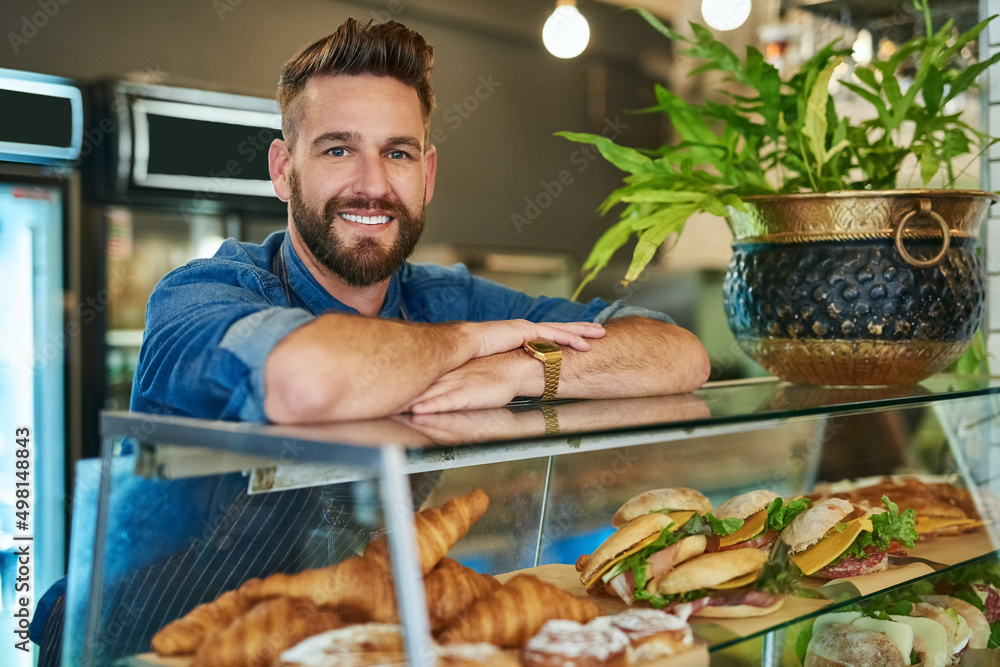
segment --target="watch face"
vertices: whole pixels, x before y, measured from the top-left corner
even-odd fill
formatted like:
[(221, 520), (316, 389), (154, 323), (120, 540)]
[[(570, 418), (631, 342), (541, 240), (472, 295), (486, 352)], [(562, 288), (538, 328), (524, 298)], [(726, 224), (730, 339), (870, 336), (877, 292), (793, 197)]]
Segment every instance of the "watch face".
[(535, 340), (527, 342), (529, 347), (543, 354), (549, 354), (557, 352), (561, 352), (561, 348), (557, 345), (547, 340)]

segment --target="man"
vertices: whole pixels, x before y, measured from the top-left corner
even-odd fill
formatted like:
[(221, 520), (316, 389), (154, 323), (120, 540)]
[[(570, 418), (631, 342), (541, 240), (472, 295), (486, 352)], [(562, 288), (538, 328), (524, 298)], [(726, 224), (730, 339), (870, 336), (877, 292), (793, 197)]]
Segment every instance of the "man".
[(304, 423), (379, 417), (403, 411), (422, 413), (503, 406), (516, 396), (541, 396), (546, 386), (544, 365), (521, 349), (531, 339), (548, 339), (563, 348), (562, 367), (549, 393), (561, 398), (607, 398), (687, 392), (698, 388), (708, 376), (708, 359), (698, 339), (659, 314), (595, 300), (587, 304), (526, 295), (469, 275), (463, 266), (449, 268), (405, 263), (422, 231), (435, 180), (438, 153), (428, 142), (433, 96), (430, 84), (433, 51), (421, 36), (394, 22), (361, 24), (350, 18), (331, 35), (309, 46), (284, 66), (278, 89), (284, 137), (270, 146), (269, 165), (275, 192), (289, 204), (288, 231), (274, 234), (259, 246), (228, 240), (212, 259), (194, 261), (168, 275), (149, 298), (145, 336), (133, 385), (132, 410), (234, 420)]

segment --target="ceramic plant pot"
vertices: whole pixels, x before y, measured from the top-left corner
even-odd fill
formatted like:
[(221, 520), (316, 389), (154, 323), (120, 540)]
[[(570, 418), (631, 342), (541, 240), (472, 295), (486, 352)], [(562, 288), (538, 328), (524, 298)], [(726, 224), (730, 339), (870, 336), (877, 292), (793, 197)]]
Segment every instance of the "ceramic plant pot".
[(882, 385), (914, 383), (942, 369), (963, 354), (977, 330), (984, 310), (985, 282), (982, 264), (977, 254), (978, 227), (997, 198), (988, 192), (948, 190), (896, 190), (744, 197), (746, 213), (730, 208), (729, 223), (734, 236), (733, 253), (724, 285), (728, 323), (742, 349), (771, 373), (791, 382), (831, 385)]

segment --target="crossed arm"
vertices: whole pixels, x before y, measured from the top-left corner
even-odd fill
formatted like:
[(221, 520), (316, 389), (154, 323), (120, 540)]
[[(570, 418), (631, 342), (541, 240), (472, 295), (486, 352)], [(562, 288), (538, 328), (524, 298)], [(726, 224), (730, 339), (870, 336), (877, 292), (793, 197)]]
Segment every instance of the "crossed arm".
[(673, 325), (642, 318), (626, 318), (601, 325), (590, 323), (533, 323), (522, 320), (418, 324), (340, 314), (326, 314), (290, 333), (269, 353), (265, 368), (265, 410), (270, 420), (280, 423), (307, 423), (379, 417), (406, 410), (423, 413), (502, 406), (518, 395), (537, 396), (543, 392), (543, 365), (520, 350), (526, 339), (549, 338), (563, 346), (564, 356), (558, 397), (574, 398), (608, 398), (689, 392), (700, 386), (708, 376), (708, 358), (699, 341), (690, 333)]

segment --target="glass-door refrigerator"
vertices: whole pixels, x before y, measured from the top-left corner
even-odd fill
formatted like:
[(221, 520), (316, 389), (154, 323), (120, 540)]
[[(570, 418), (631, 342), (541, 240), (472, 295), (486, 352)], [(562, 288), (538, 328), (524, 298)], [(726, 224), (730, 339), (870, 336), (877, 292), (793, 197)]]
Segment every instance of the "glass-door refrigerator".
[(65, 572), (66, 462), (71, 450), (68, 423), (74, 422), (69, 365), (76, 331), (66, 316), (69, 294), (65, 258), (74, 252), (66, 243), (70, 230), (71, 199), (79, 189), (73, 165), (82, 144), (82, 100), (80, 90), (64, 79), (0, 69), (0, 220), (0, 458), (0, 626), (8, 639), (0, 643), (0, 664), (12, 667), (28, 667), (34, 663), (36, 649), (28, 639), (27, 626), (40, 595)]
[[(285, 227), (286, 206), (275, 196), (268, 172), (267, 151), (273, 139), (280, 138), (280, 111), (275, 100), (211, 91), (171, 87), (148, 80), (126, 81), (113, 80), (96, 83), (88, 88), (91, 124), (107, 130), (82, 167), (85, 184), (84, 237), (103, 239), (101, 281), (90, 289), (104, 291), (108, 301), (92, 336), (85, 336), (84, 347), (90, 359), (104, 359), (104, 369), (91, 368), (94, 390), (86, 414), (95, 416), (100, 409), (127, 410), (143, 331), (147, 299), (163, 275), (195, 258), (212, 256), (227, 237), (260, 242), (268, 232)], [(98, 454), (96, 422), (84, 429), (90, 441), (84, 443), (84, 453), (92, 457)]]

